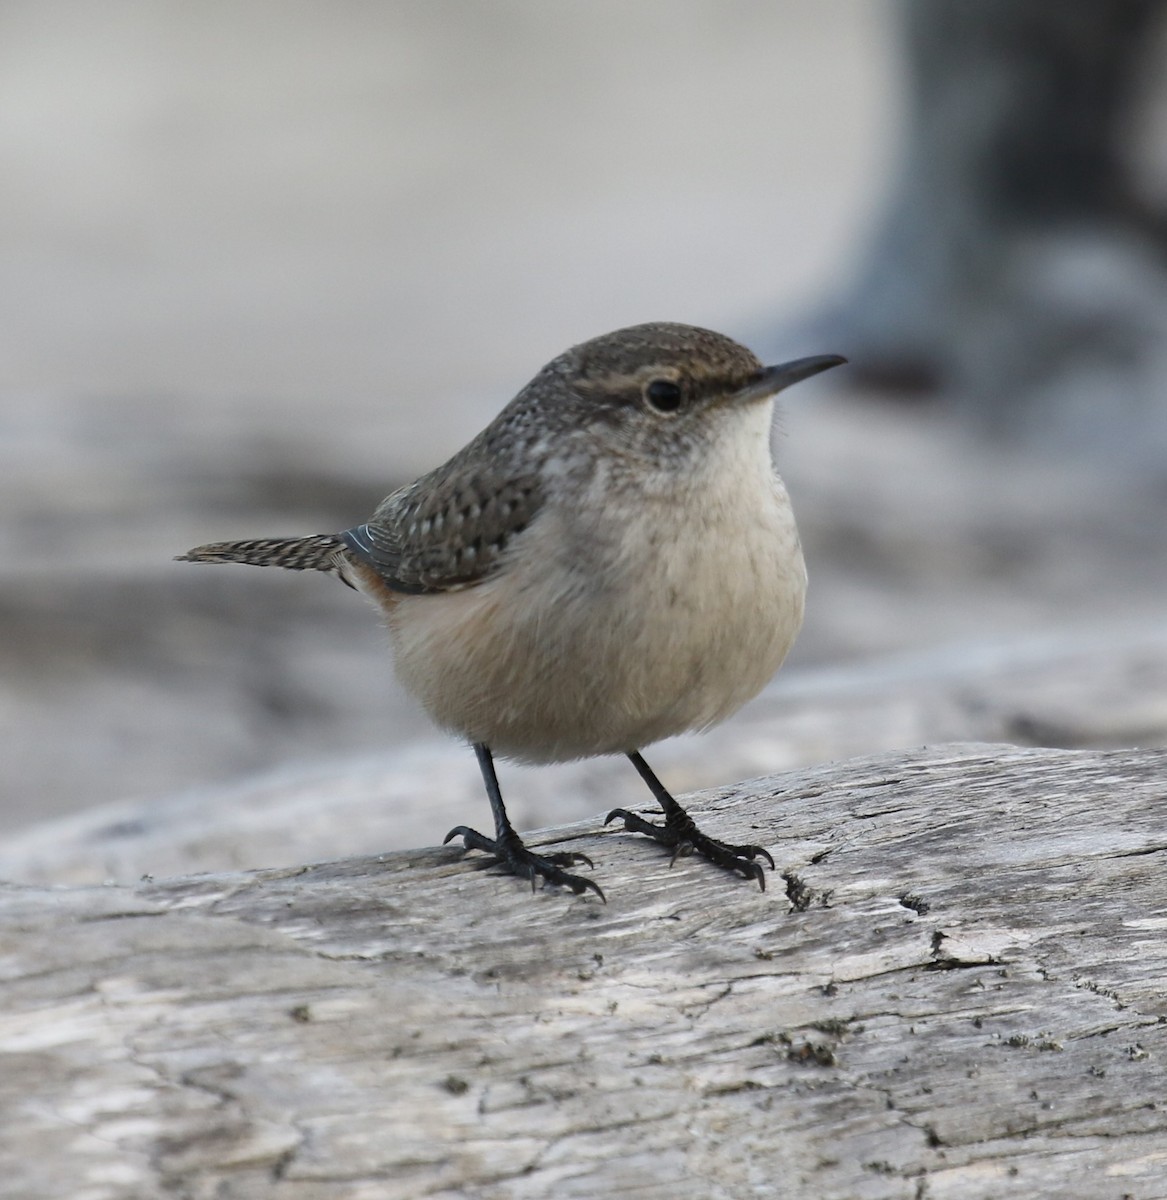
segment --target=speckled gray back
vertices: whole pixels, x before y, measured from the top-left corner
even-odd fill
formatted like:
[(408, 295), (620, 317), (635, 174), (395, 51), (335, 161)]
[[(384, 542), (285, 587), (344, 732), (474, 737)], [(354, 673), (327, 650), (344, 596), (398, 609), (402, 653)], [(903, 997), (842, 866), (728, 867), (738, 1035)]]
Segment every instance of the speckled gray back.
[(613, 449), (645, 459), (692, 452), (682, 422), (669, 428), (642, 422), (642, 388), (653, 375), (684, 385), (695, 404), (744, 385), (761, 367), (753, 353), (721, 334), (684, 325), (656, 322), (605, 335), (573, 347), (546, 365), (485, 430), (450, 460), (384, 500), (369, 521), (341, 535), (351, 553), (374, 568), (390, 588), (408, 595), (455, 590), (478, 584), (498, 568), (509, 545), (527, 529), (547, 500), (546, 464), (555, 459), (555, 477), (582, 484), (600, 458), (610, 459)]

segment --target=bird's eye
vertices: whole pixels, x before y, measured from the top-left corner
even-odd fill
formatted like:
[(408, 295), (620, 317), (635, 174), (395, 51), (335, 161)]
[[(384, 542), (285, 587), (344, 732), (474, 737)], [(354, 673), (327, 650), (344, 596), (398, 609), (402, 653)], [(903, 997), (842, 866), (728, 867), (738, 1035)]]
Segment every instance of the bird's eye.
[(664, 379), (655, 379), (648, 383), (644, 390), (645, 399), (649, 407), (660, 413), (671, 414), (677, 412), (681, 406), (683, 396), (681, 386), (672, 380)]

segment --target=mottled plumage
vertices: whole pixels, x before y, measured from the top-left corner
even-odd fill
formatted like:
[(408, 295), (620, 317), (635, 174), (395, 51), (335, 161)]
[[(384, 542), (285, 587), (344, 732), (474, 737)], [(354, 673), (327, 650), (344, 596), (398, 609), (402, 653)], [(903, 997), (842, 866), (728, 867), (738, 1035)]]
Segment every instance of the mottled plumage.
[(345, 547), (341, 535), (331, 534), (292, 538), (257, 539), (212, 543), (198, 547), (176, 557), (175, 561), (210, 563), (238, 563), (263, 566), (276, 566), (293, 570), (313, 570), (337, 574)]
[(543, 501), (538, 476), (507, 477), (463, 464), (451, 465), (386, 498), (369, 521), (339, 535), (351, 552), (374, 568), (387, 586), (404, 594), (422, 594), (454, 590), (480, 583), (496, 569), (508, 544), (528, 526)]
[[(388, 587), (409, 595), (466, 588), (491, 576), (512, 539), (527, 529), (543, 504), (545, 463), (554, 458), (560, 471), (569, 463), (577, 477), (593, 470), (596, 448), (590, 430), (598, 420), (614, 426), (618, 415), (638, 403), (647, 374), (686, 376), (694, 392), (718, 395), (744, 385), (762, 366), (748, 350), (715, 333), (659, 323), (617, 332), (575, 347), (548, 364), (481, 434), (445, 464), (384, 499), (369, 522), (340, 535), (353, 553), (375, 568)], [(669, 442), (658, 438), (656, 452), (668, 450)]]
[(509, 871), (598, 891), (593, 883), (561, 870), (573, 857), (532, 855), (509, 826), (495, 776), (490, 750), (537, 763), (608, 753), (628, 753), (666, 811), (663, 827), (618, 811), (629, 826), (764, 882), (755, 846), (725, 846), (699, 832), (635, 752), (641, 745), (724, 719), (755, 694), (780, 664), (802, 621), (805, 574), (793, 514), (769, 456), (771, 397), (782, 388), (843, 361), (830, 355), (767, 368), (750, 351), (717, 332), (660, 322), (622, 330), (573, 347), (543, 368), (486, 429), (446, 463), (386, 498), (367, 522), (335, 535), (216, 543), (188, 552), (185, 561), (247, 563), (334, 572), (374, 600), (386, 614), (400, 680), (437, 722), (475, 744), (495, 816), (495, 839), (459, 827), (467, 846), (491, 850)]

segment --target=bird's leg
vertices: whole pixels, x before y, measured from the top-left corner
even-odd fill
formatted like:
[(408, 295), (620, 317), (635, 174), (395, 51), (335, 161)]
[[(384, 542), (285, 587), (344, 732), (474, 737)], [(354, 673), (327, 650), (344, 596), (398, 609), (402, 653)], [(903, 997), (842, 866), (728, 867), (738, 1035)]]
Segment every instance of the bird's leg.
[(552, 883), (569, 887), (577, 895), (590, 888), (605, 901), (601, 888), (592, 880), (571, 874), (561, 869), (582, 862), (592, 867), (591, 859), (578, 852), (557, 852), (541, 856), (528, 849), (512, 826), (506, 812), (490, 749), (484, 744), (476, 743), (474, 747), (490, 802), (495, 824), (495, 837), (491, 839), (466, 826), (455, 827), (446, 835), (443, 845), (460, 836), (465, 848), (485, 851), (493, 856), (485, 865), (497, 865), (507, 872), (530, 880), (533, 892), (538, 876)]
[(606, 817), (605, 824), (617, 819), (623, 819), (625, 830), (645, 834), (673, 851), (673, 862), (680, 855), (695, 853), (724, 868), (738, 872), (746, 878), (755, 878), (765, 891), (764, 869), (757, 858), (764, 858), (773, 870), (775, 864), (769, 852), (759, 844), (736, 845), (724, 843), (703, 833), (685, 810), (668, 792), (639, 753), (633, 750), (627, 756), (650, 789), (663, 810), (665, 820), (663, 824), (652, 822), (624, 809), (615, 809)]

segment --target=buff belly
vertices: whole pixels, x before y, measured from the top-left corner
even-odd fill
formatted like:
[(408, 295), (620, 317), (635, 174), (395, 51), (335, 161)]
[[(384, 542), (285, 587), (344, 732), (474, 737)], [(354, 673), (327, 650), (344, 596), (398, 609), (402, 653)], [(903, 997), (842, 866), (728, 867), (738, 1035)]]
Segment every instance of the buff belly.
[(477, 586), (437, 595), (378, 597), (387, 612), (398, 677), (438, 724), (503, 756), (530, 762), (550, 762), (630, 750), (723, 720), (759, 692), (781, 664), (801, 625), (807, 579), (793, 519), (782, 485), (771, 475), (772, 493), (743, 512), (741, 505), (712, 505), (699, 528), (671, 529), (666, 509), (625, 524), (615, 550), (581, 534), (569, 515), (544, 514), (523, 537), (503, 570)]

